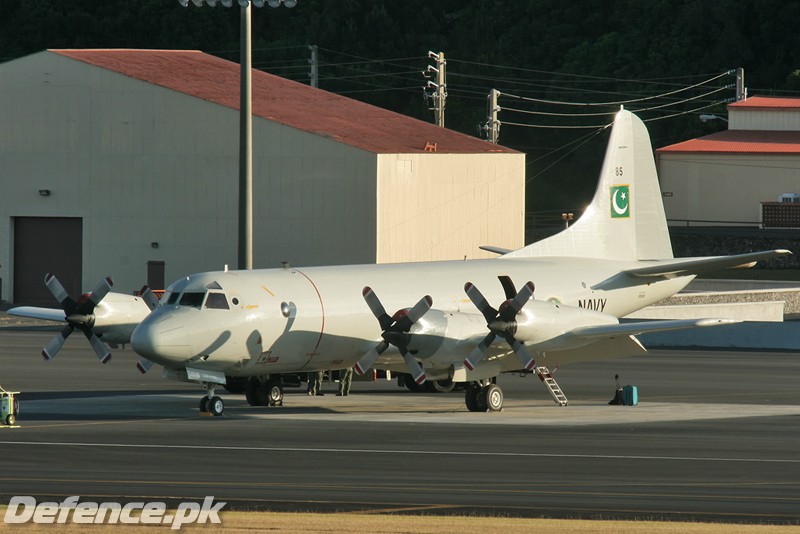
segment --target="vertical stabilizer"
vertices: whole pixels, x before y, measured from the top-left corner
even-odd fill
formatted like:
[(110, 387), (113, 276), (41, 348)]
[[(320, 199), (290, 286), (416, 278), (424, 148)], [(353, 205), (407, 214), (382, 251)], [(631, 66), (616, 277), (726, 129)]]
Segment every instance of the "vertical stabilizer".
[(510, 253), (504, 257), (548, 256), (569, 256), (612, 259), (664, 259), (673, 257), (649, 135), (643, 121), (628, 111), (622, 110), (616, 114), (598, 184), (593, 200), (580, 218), (569, 228), (555, 235)]

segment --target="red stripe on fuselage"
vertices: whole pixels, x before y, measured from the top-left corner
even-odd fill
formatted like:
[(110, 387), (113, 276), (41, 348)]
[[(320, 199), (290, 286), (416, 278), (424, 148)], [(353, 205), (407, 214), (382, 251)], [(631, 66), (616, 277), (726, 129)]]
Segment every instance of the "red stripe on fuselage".
[(320, 303), (321, 309), (322, 319), (320, 329), (320, 333), (314, 349), (311, 353), (316, 354), (324, 333), (325, 321), (325, 309), (323, 300), (320, 292), (313, 280), (303, 272), (294, 268), (294, 271), (300, 274), (306, 278), (312, 286), (317, 294)]

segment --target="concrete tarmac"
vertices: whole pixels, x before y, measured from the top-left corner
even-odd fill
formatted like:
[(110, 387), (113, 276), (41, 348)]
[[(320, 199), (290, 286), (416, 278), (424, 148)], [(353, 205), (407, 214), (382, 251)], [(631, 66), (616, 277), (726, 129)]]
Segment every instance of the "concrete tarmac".
[[(0, 503), (17, 494), (54, 499), (73, 495), (105, 501), (160, 500), (201, 500), (207, 495), (228, 503), (226, 509), (264, 509), (286, 511), (366, 511), (392, 513), (501, 515), (535, 517), (667, 519), (759, 523), (800, 523), (800, 356), (794, 353), (656, 351), (645, 357), (564, 366), (555, 375), (570, 400), (569, 407), (555, 406), (538, 378), (504, 375), (498, 380), (505, 393), (505, 409), (498, 413), (469, 413), (463, 405), (463, 393), (413, 394), (391, 382), (354, 382), (351, 396), (335, 397), (336, 384), (326, 384), (324, 397), (306, 397), (304, 390), (287, 389), (284, 407), (250, 407), (241, 395), (221, 393), (227, 404), (224, 417), (202, 417), (196, 409), (203, 391), (194, 385), (162, 380), (156, 366), (148, 375), (139, 375), (131, 349), (114, 351), (112, 363), (101, 365), (82, 336), (72, 336), (54, 362), (44, 362), (38, 354), (54, 333), (0, 329), (0, 386), (22, 391), (19, 427), (0, 429)], [(641, 389), (639, 407), (607, 406), (614, 392), (614, 374)]]

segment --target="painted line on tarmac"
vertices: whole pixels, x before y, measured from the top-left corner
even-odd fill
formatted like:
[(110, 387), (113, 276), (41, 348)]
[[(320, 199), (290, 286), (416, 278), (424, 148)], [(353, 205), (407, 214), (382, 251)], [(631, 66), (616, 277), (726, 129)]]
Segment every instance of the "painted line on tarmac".
[(78, 442), (1, 441), (0, 447), (10, 445), (29, 446), (79, 447), (152, 449), (242, 451), (268, 452), (358, 454), (391, 455), (414, 455), (496, 457), (548, 458), (595, 459), (624, 460), (651, 460), (697, 462), (764, 463), (769, 464), (800, 464), (800, 459), (738, 458), (679, 456), (627, 455), (576, 454), (509, 452), (453, 451), (417, 450), (324, 448), (274, 447), (233, 446), (151, 444), (90, 443)]

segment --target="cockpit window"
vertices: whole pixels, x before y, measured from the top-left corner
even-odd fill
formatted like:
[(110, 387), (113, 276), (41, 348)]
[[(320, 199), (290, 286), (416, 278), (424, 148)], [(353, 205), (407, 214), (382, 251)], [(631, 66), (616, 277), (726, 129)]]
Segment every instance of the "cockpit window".
[(223, 309), (227, 310), (230, 309), (228, 303), (227, 299), (223, 293), (209, 293), (206, 302), (205, 307), (212, 309)]
[(218, 282), (214, 281), (206, 285), (207, 290), (208, 289), (212, 289), (221, 290), (223, 289), (219, 284)]
[(171, 292), (166, 300), (166, 305), (174, 305), (177, 301), (181, 293), (177, 292)]
[(182, 306), (187, 306), (199, 308), (201, 307), (205, 294), (204, 292), (188, 292), (184, 292), (180, 299), (179, 304)]

